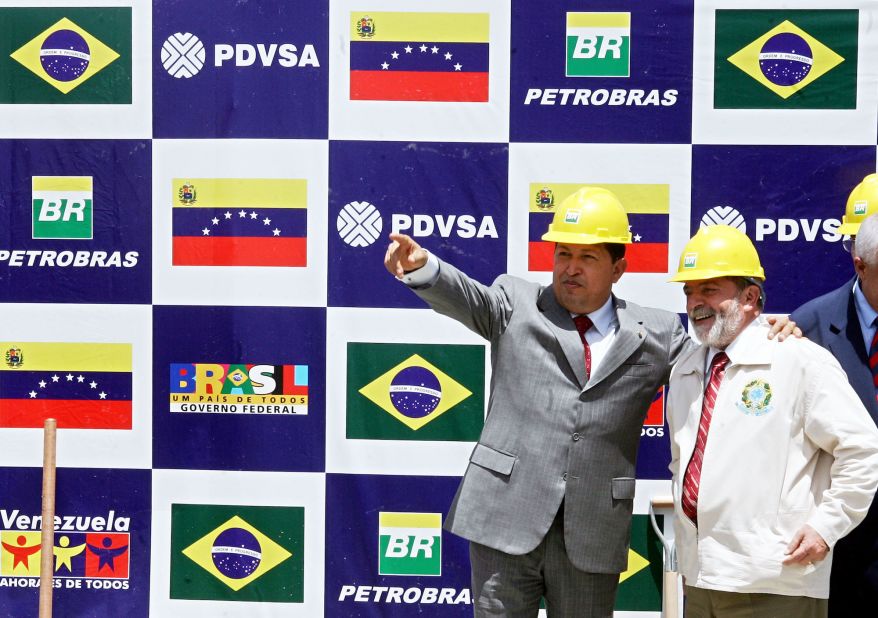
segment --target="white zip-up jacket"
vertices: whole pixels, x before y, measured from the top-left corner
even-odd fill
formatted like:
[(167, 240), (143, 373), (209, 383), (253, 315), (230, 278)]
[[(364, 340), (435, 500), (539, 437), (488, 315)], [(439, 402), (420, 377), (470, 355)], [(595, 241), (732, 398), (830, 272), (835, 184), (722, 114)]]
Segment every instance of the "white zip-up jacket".
[(704, 454), (698, 500), (698, 528), (682, 511), (680, 500), (683, 475), (693, 451), (700, 419), (708, 348), (702, 345), (682, 355), (671, 375), (667, 408), (671, 439), (676, 543), (679, 568), (688, 585), (715, 590), (828, 598), (832, 551), (824, 561), (808, 566), (782, 564), (788, 544), (803, 524), (810, 524), (831, 547), (865, 517), (878, 484), (878, 430), (849, 384), (843, 371), (830, 352), (805, 339), (767, 340), (767, 327), (761, 317), (747, 327), (726, 350), (730, 360), (717, 397)]

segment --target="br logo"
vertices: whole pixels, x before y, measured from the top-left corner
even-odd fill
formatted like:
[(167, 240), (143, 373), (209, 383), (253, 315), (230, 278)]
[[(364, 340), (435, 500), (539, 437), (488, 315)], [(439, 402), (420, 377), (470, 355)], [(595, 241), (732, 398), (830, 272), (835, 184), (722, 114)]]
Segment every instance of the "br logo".
[(33, 176), (32, 181), (32, 215), (33, 229), (32, 238), (37, 239), (91, 239), (93, 235), (93, 177), (77, 176)]
[(442, 537), (440, 513), (421, 513), (379, 512), (379, 575), (441, 576), (441, 547)]
[(725, 225), (736, 228), (742, 232), (746, 233), (746, 222), (744, 218), (735, 208), (728, 206), (717, 206), (710, 209), (702, 216), (700, 227), (705, 227), (715, 225)]
[(610, 13), (606, 12), (594, 13), (568, 12), (566, 16), (566, 77), (630, 77), (630, 13)]
[(162, 46), (161, 61), (165, 70), (174, 78), (191, 78), (201, 70), (205, 61), (205, 47), (198, 37), (190, 33), (182, 33), (178, 32), (168, 37)]
[(367, 202), (354, 201), (345, 205), (340, 211), (336, 221), (338, 234), (345, 243), (353, 247), (366, 247), (371, 245), (380, 237), (383, 225), (381, 215), (375, 206)]

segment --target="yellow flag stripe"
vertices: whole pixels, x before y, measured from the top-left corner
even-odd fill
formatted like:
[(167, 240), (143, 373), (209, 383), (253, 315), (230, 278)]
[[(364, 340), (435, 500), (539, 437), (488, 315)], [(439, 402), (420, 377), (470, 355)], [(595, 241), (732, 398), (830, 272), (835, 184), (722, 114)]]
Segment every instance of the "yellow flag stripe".
[(379, 528), (441, 528), (442, 520), (441, 522), (442, 515), (438, 513), (409, 513), (387, 512), (379, 512)]
[[(0, 342), (3, 358), (0, 370), (7, 371), (89, 371), (128, 372), (132, 371), (132, 345), (124, 343), (68, 343), (24, 342)], [(9, 367), (5, 360), (6, 351), (12, 348), (20, 348), (24, 363), (17, 367)]]
[(81, 191), (85, 192), (92, 191), (93, 185), (93, 181), (91, 176), (32, 176), (32, 187), (33, 191), (60, 191), (64, 192), (73, 191)]
[(630, 13), (612, 13), (610, 12), (600, 13), (567, 12), (567, 27), (599, 27), (622, 28), (630, 28)]
[[(176, 207), (236, 208), (240, 207), (279, 208), (307, 208), (307, 179), (250, 178), (174, 178), (172, 188), (172, 204)], [(179, 198), (179, 190), (185, 184), (192, 184), (196, 193), (196, 202), (184, 205)]]
[[(483, 13), (392, 12), (355, 11), (350, 13), (350, 41), (451, 42), (489, 42), (489, 14)], [(375, 35), (369, 38), (360, 37), (357, 33), (357, 24), (363, 17), (370, 17), (373, 21)]]
[(556, 207), (567, 197), (585, 186), (599, 187), (609, 190), (617, 196), (628, 214), (669, 214), (669, 184), (609, 184), (588, 182), (578, 183), (559, 183), (546, 182), (542, 183), (529, 183), (529, 211), (534, 212), (547, 212), (536, 205), (536, 193), (545, 187), (551, 189), (553, 193), (554, 203)]

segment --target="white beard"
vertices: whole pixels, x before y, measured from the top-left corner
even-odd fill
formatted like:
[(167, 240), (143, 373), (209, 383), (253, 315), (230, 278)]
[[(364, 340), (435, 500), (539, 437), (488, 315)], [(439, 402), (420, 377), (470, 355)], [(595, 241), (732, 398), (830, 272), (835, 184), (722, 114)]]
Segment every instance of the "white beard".
[(693, 323), (696, 334), (702, 343), (718, 349), (724, 349), (735, 339), (740, 332), (744, 317), (740, 304), (737, 299), (733, 299), (729, 307), (716, 313), (714, 323), (709, 329), (699, 326), (698, 322), (693, 320), (692, 315), (689, 316)]

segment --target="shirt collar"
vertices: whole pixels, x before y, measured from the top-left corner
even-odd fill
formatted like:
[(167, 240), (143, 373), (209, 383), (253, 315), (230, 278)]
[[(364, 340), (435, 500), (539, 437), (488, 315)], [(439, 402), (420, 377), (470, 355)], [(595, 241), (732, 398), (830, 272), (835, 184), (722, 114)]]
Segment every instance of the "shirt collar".
[(858, 314), (861, 320), (867, 327), (871, 327), (874, 322), (876, 317), (878, 317), (878, 313), (869, 303), (859, 285), (859, 279), (857, 279), (853, 287), (853, 291), (855, 302), (855, 306)]
[(598, 309), (586, 315), (592, 320), (594, 326), (602, 336), (606, 335), (612, 329), (614, 329), (618, 322), (613, 301), (612, 294), (603, 305)]

